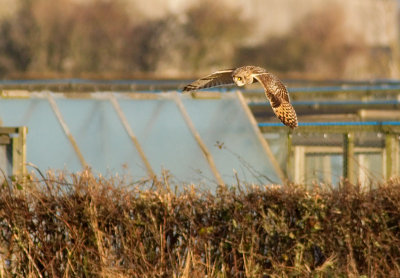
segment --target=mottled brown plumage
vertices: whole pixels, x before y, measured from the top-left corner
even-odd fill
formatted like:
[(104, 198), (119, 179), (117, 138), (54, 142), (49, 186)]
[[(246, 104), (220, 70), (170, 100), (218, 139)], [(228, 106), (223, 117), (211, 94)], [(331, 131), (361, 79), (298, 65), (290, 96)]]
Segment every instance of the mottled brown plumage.
[(235, 69), (229, 69), (227, 70), (222, 70), (215, 72), (210, 75), (209, 75), (197, 80), (190, 84), (184, 87), (183, 91), (190, 91), (207, 88), (215, 87), (225, 85), (234, 85), (235, 83), (233, 79), (232, 78), (232, 73)]
[(288, 91), (282, 82), (274, 75), (259, 67), (253, 66), (244, 66), (236, 69), (222, 70), (197, 80), (190, 84), (184, 87), (183, 92), (225, 85), (230, 85), (234, 84), (241, 86), (255, 82), (260, 82), (264, 88), (266, 96), (270, 102), (272, 108), (277, 117), (286, 125), (292, 128), (296, 128), (298, 124), (296, 112), (290, 102)]

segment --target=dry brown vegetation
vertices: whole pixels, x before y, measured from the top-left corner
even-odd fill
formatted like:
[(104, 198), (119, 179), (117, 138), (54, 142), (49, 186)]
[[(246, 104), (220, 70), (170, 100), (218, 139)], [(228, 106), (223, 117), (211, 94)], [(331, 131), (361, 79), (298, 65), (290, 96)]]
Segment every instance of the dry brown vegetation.
[(398, 277), (400, 272), (400, 179), (393, 180), (375, 189), (364, 191), (359, 186), (343, 183), (336, 189), (324, 189), (317, 187), (310, 191), (296, 185), (282, 186), (250, 187), (239, 184), (231, 188), (220, 187), (213, 193), (201, 192), (190, 186), (178, 192), (173, 192), (167, 178), (162, 181), (150, 180), (130, 184), (115, 178), (106, 179), (93, 176), (89, 170), (78, 174), (67, 175), (50, 173), (45, 177), (21, 181), (16, 180), (4, 183), (0, 189), (0, 277), (251, 277), (362, 277)]

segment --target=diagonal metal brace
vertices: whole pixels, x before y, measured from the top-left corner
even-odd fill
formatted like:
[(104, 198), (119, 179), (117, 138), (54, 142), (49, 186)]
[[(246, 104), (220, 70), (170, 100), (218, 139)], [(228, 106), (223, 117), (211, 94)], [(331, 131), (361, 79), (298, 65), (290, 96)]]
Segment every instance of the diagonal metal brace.
[(224, 182), (219, 172), (216, 167), (213, 157), (204, 143), (189, 116), (181, 100), (176, 92), (174, 94), (173, 92), (174, 100), (180, 111), (183, 117), (183, 118), (192, 134), (198, 144), (204, 155), (211, 169), (211, 170), (215, 177), (219, 185), (224, 185)]
[(129, 136), (140, 156), (145, 166), (149, 176), (154, 179), (155, 175), (155, 174), (143, 150), (138, 140), (130, 126), (127, 119), (120, 106), (114, 94), (110, 92), (109, 99), (118, 115), (125, 129), (125, 130)]
[(71, 144), (78, 157), (82, 167), (86, 167), (88, 165), (87, 164), (79, 148), (64, 119), (60, 111), (58, 106), (50, 92), (47, 92), (46, 95), (47, 99), (49, 102), (53, 111), (55, 114), (63, 130)]

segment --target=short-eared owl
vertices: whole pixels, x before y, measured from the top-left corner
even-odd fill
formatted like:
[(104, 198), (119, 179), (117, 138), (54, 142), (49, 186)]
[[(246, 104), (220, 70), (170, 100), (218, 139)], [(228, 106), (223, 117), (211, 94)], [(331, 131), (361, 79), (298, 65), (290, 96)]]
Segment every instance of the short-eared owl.
[(274, 75), (259, 67), (253, 66), (245, 66), (234, 69), (221, 70), (199, 79), (184, 87), (183, 92), (225, 85), (231, 85), (235, 84), (241, 86), (255, 82), (260, 82), (264, 88), (266, 97), (268, 98), (274, 112), (281, 122), (290, 127), (293, 128), (297, 127), (298, 123), (296, 113), (292, 105), (291, 105), (287, 89), (279, 79)]

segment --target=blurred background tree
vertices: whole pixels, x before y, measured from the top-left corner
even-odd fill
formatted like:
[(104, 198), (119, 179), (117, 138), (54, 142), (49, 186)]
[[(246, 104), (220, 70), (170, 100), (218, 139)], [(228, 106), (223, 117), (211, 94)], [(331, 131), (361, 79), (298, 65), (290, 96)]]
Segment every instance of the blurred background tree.
[[(210, 0), (204, 1), (192, 7), (187, 11), (186, 18), (184, 25), (184, 30), (186, 35), (185, 52), (185, 56), (188, 58), (186, 62), (190, 69), (195, 72), (209, 68), (215, 68), (220, 69), (220, 66), (231, 67), (237, 50), (241, 46), (243, 38), (250, 30), (250, 23), (242, 18), (239, 9), (228, 6), (217, 1)], [(218, 15), (214, 12), (218, 10)]]
[(237, 63), (242, 64), (246, 63), (255, 64), (259, 63), (268, 65), (271, 68), (282, 73), (289, 72), (317, 77), (324, 77), (329, 76), (332, 78), (342, 77), (342, 74), (346, 75), (346, 68), (350, 60), (356, 57), (366, 55), (367, 47), (363, 39), (356, 35), (349, 37), (346, 29), (343, 23), (344, 21), (343, 10), (339, 7), (335, 7), (330, 9), (325, 9), (314, 12), (310, 14), (287, 34), (266, 39), (265, 41), (258, 45), (251, 47), (244, 47), (238, 50)]
[(33, 0), (19, 0), (19, 8), (12, 17), (2, 21), (0, 24), (0, 74), (5, 75), (12, 72), (23, 72), (27, 71), (35, 54), (34, 50), (36, 42), (35, 38), (38, 32), (38, 29), (33, 14)]
[[(212, 70), (248, 64), (256, 64), (278, 73), (299, 77), (338, 78), (399, 78), (399, 57), (398, 24), (397, 13), (392, 11), (397, 6), (397, 2), (392, 0), (367, 0), (360, 4), (356, 1), (327, 1), (309, 0), (309, 6), (296, 7), (291, 4), (294, 0), (260, 2), (255, 0), (231, 2), (227, 1), (197, 0), (186, 1), (171, 0), (167, 1), (149, 0), (144, 3), (137, 0), (11, 0), (17, 3), (16, 8), (6, 16), (0, 16), (0, 76), (4, 78), (34, 76), (39, 77), (88, 75), (116, 77), (145, 75), (149, 76), (182, 77), (206, 73)], [(358, 19), (352, 19), (354, 11), (358, 11)]]

